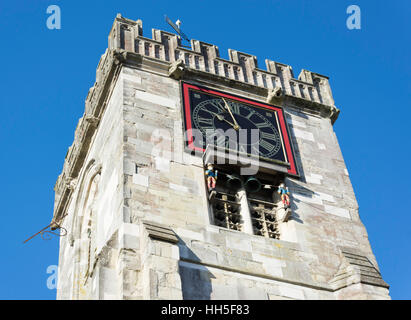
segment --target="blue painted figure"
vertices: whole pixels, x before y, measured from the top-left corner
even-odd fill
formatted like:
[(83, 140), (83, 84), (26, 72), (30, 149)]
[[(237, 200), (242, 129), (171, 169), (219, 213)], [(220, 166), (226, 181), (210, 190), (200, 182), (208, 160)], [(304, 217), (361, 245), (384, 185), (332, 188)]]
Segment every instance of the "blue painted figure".
[(282, 195), (281, 196), (281, 199), (284, 205), (288, 207), (289, 207), (290, 203), (289, 196), (289, 192), (287, 187), (285, 187), (284, 183), (281, 183), (278, 188), (278, 194)]
[(207, 171), (206, 169), (205, 174), (207, 177), (207, 181), (208, 189), (209, 191), (215, 189), (218, 172), (217, 170), (214, 171), (212, 164), (208, 164), (207, 167)]

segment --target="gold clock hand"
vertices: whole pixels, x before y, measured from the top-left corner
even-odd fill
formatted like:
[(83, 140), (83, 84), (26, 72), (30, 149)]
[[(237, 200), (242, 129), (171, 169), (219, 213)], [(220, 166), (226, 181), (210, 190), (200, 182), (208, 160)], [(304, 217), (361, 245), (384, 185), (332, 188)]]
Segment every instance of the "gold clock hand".
[(234, 124), (229, 121), (225, 119), (223, 115), (219, 114), (209, 111), (211, 113), (216, 116), (219, 121), (224, 121), (231, 125), (234, 129), (236, 128), (235, 124)]
[(230, 122), (224, 118), (225, 117), (219, 114), (216, 114), (217, 119), (221, 121), (224, 121), (231, 125), (235, 130), (236, 126), (236, 125)]
[(240, 127), (237, 122), (233, 115), (229, 106), (225, 99), (222, 96), (222, 100), (224, 101), (226, 109), (230, 112), (229, 113), (231, 116), (233, 120), (235, 125), (234, 128), (236, 130), (240, 129)]

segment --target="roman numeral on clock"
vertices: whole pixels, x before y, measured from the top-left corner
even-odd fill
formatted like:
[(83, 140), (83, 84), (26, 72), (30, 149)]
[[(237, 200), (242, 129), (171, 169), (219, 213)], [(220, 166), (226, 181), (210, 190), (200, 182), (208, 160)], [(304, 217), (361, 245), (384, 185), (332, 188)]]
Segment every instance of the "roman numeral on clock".
[(270, 143), (269, 142), (265, 140), (261, 140), (260, 142), (260, 146), (269, 151), (273, 150), (273, 149), (275, 146)]
[(209, 103), (213, 106), (218, 109), (218, 112), (224, 112), (225, 109), (224, 104), (224, 103), (219, 101), (211, 100)]
[(260, 128), (265, 128), (270, 126), (270, 124), (266, 122), (261, 122), (263, 123), (255, 123), (255, 126), (257, 126), (257, 128), (262, 129)]
[(254, 115), (254, 111), (250, 111), (248, 115), (246, 116), (245, 117), (245, 118), (249, 119)]
[(236, 103), (228, 103), (231, 108), (232, 112), (236, 114), (241, 115), (240, 112), (240, 105)]
[(275, 134), (269, 133), (262, 131), (260, 133), (260, 137), (263, 139), (272, 140), (276, 141), (278, 138)]
[(200, 116), (198, 118), (198, 122), (200, 122), (206, 125), (213, 126), (214, 121), (213, 120), (212, 118), (204, 118)]

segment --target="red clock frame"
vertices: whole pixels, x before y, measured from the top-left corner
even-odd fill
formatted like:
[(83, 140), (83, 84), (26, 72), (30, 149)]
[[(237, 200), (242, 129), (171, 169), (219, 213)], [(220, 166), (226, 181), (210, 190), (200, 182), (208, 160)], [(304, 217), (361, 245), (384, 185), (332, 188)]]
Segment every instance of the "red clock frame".
[(292, 144), (289, 134), (289, 130), (285, 120), (284, 112), (282, 107), (275, 106), (245, 98), (208, 88), (202, 87), (188, 83), (182, 82), (182, 93), (185, 122), (185, 129), (187, 133), (187, 147), (191, 150), (204, 152), (206, 149), (196, 147), (193, 142), (192, 128), (191, 109), (189, 92), (192, 90), (229, 99), (261, 108), (276, 112), (278, 116), (279, 124), (285, 150), (289, 163), (288, 174), (295, 176), (298, 176)]

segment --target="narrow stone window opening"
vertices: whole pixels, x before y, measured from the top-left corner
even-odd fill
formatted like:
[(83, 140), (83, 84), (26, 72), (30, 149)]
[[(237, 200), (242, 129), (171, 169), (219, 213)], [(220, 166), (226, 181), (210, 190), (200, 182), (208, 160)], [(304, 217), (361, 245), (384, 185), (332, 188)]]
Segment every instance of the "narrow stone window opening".
[(218, 226), (233, 230), (242, 231), (243, 221), (240, 213), (241, 211), (241, 205), (238, 201), (238, 199), (236, 196), (221, 192), (215, 192), (213, 201), (212, 202), (212, 206), (215, 224)]
[(259, 200), (249, 198), (250, 210), (254, 234), (270, 238), (279, 239), (280, 233), (279, 234), (278, 224), (276, 216), (276, 212), (277, 206), (273, 203), (266, 202)]

